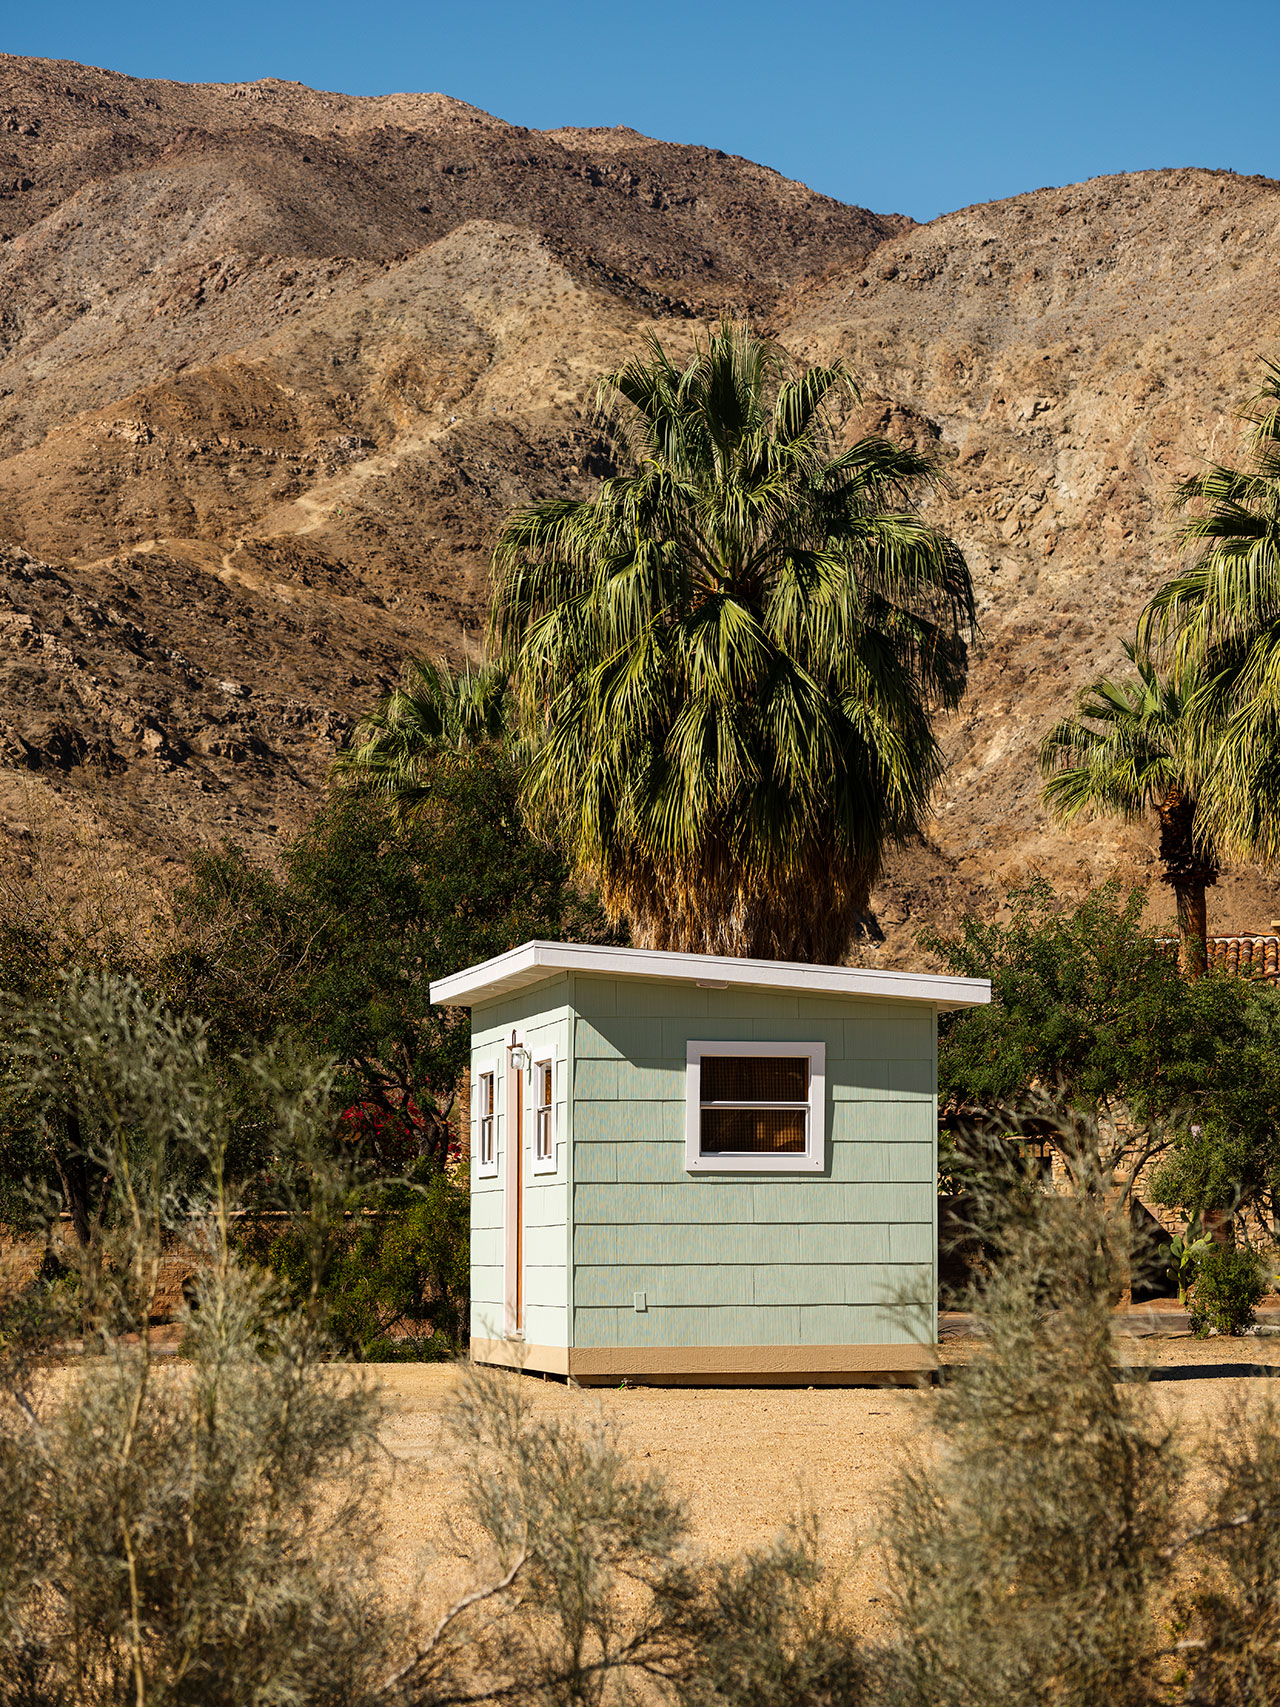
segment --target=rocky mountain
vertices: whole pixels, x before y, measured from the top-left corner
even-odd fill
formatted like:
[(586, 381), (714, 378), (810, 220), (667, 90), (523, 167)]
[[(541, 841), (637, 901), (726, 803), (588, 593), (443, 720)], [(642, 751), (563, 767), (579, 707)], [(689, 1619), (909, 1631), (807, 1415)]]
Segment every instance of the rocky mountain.
[[(1146, 600), (1176, 562), (1167, 503), (1173, 484), (1213, 458), (1236, 454), (1240, 409), (1259, 384), (1259, 357), (1280, 355), (1280, 182), (1186, 169), (1111, 177), (958, 212), (885, 242), (863, 266), (796, 291), (776, 316), (783, 340), (802, 357), (846, 356), (880, 402), (867, 411), (886, 426), (931, 444), (947, 465), (950, 485), (934, 512), (964, 545), (977, 584), (983, 632), (967, 700), (945, 736), (950, 763), (926, 846), (896, 858), (877, 906), (894, 954), (913, 923), (952, 912), (960, 900), (991, 906), (1004, 886), (1041, 871), (1075, 890), (1110, 873), (1145, 880), (1156, 872), (1153, 833), (1107, 821), (1056, 831), (1041, 810), (1034, 758), (1040, 735), (1095, 673), (1124, 665), (1121, 648)], [(1265, 929), (1280, 910), (1273, 884), (1254, 871), (1233, 869), (1210, 897), (1211, 930)], [(1162, 919), (1173, 912), (1158, 886), (1152, 905)]]
[[(1039, 732), (1089, 673), (1118, 659), (1120, 638), (1171, 560), (1163, 496), (1207, 451), (1227, 451), (1260, 354), (1277, 349), (1280, 184), (1201, 171), (1136, 174), (964, 211), (924, 226), (839, 205), (750, 162), (618, 131), (527, 132), (439, 95), (346, 98), (282, 83), (186, 87), (38, 60), (0, 59), (0, 824), (56, 824), (66, 861), (93, 841), (106, 862), (163, 873), (195, 841), (230, 834), (263, 852), (305, 817), (338, 739), (413, 652), (474, 654), (480, 646), (492, 527), (512, 502), (587, 489), (610, 464), (591, 406), (595, 377), (654, 331), (681, 354), (704, 319), (724, 307), (751, 315), (804, 357), (848, 356), (865, 383), (846, 432), (871, 423), (935, 448), (950, 472), (934, 511), (964, 542), (981, 589), (984, 634), (967, 703), (945, 734), (952, 765), (925, 845), (897, 854), (874, 905), (886, 940), (865, 945), (873, 960), (915, 959), (914, 930), (1039, 868), (1074, 886), (1106, 870), (1150, 872), (1152, 838), (1106, 824), (1064, 835), (1045, 826), (1031, 762)], [(1245, 872), (1217, 891), (1214, 919), (1225, 927), (1264, 924), (1276, 909), (1262, 880)]]

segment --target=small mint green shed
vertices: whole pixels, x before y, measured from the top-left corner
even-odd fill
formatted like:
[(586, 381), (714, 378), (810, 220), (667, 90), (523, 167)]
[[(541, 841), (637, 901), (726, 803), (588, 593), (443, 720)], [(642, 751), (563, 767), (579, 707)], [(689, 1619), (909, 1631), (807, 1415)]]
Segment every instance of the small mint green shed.
[(432, 985), (433, 1002), (471, 1007), (472, 1358), (596, 1382), (828, 1382), (902, 1378), (925, 1365), (936, 1328), (936, 1047), (938, 1011), (987, 1003), (991, 989), (984, 980), (533, 941)]

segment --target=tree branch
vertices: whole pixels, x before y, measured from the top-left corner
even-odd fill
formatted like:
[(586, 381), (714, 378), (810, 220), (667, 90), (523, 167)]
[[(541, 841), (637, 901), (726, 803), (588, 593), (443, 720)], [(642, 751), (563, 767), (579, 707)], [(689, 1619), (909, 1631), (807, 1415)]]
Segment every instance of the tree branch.
[(504, 1591), (511, 1586), (519, 1572), (528, 1561), (530, 1556), (527, 1550), (521, 1553), (505, 1576), (500, 1581), (473, 1591), (454, 1604), (441, 1618), (426, 1644), (404, 1665), (386, 1679), (379, 1688), (379, 1694), (385, 1694), (403, 1682), (434, 1650), (453, 1621), (471, 1607)]

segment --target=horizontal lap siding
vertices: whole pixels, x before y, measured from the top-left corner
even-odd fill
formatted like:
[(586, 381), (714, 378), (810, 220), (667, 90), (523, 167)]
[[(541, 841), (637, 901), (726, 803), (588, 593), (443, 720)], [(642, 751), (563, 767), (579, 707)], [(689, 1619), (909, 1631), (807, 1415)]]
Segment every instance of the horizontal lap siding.
[[(574, 982), (576, 1054), (572, 1204), (574, 1344), (583, 1347), (645, 1345), (901, 1344), (933, 1334), (936, 1179), (935, 1029), (932, 1011), (913, 1004), (710, 990), (578, 976)], [(825, 1176), (689, 1175), (685, 1172), (685, 1050), (689, 1038), (826, 1044), (828, 1168)], [(633, 1308), (636, 1293), (645, 1294), (645, 1310)]]
[(627, 1346), (888, 1345), (918, 1343), (931, 1334), (932, 1305), (921, 1305), (908, 1312), (891, 1307), (834, 1307), (828, 1306), (668, 1307), (637, 1313), (630, 1306), (609, 1308), (574, 1308), (575, 1345), (584, 1348)]

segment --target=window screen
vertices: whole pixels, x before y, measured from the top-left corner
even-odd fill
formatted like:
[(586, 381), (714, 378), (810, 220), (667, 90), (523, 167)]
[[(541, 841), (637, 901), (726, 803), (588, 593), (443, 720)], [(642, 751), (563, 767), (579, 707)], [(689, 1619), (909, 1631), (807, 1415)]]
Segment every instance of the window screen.
[(534, 1070), (536, 1094), (536, 1123), (535, 1153), (538, 1160), (549, 1160), (553, 1152), (553, 1141), (552, 1066), (550, 1061), (543, 1061), (535, 1064)]
[(494, 1091), (495, 1075), (490, 1072), (480, 1074), (478, 1092), (479, 1141), (479, 1161), (482, 1166), (491, 1166), (494, 1159)]
[(700, 1148), (703, 1155), (804, 1153), (808, 1135), (809, 1057), (706, 1055), (702, 1056), (700, 1092)]
[(809, 1062), (807, 1057), (745, 1056), (726, 1056), (704, 1055), (701, 1065), (701, 1099), (703, 1103), (716, 1102), (806, 1102), (809, 1094)]

